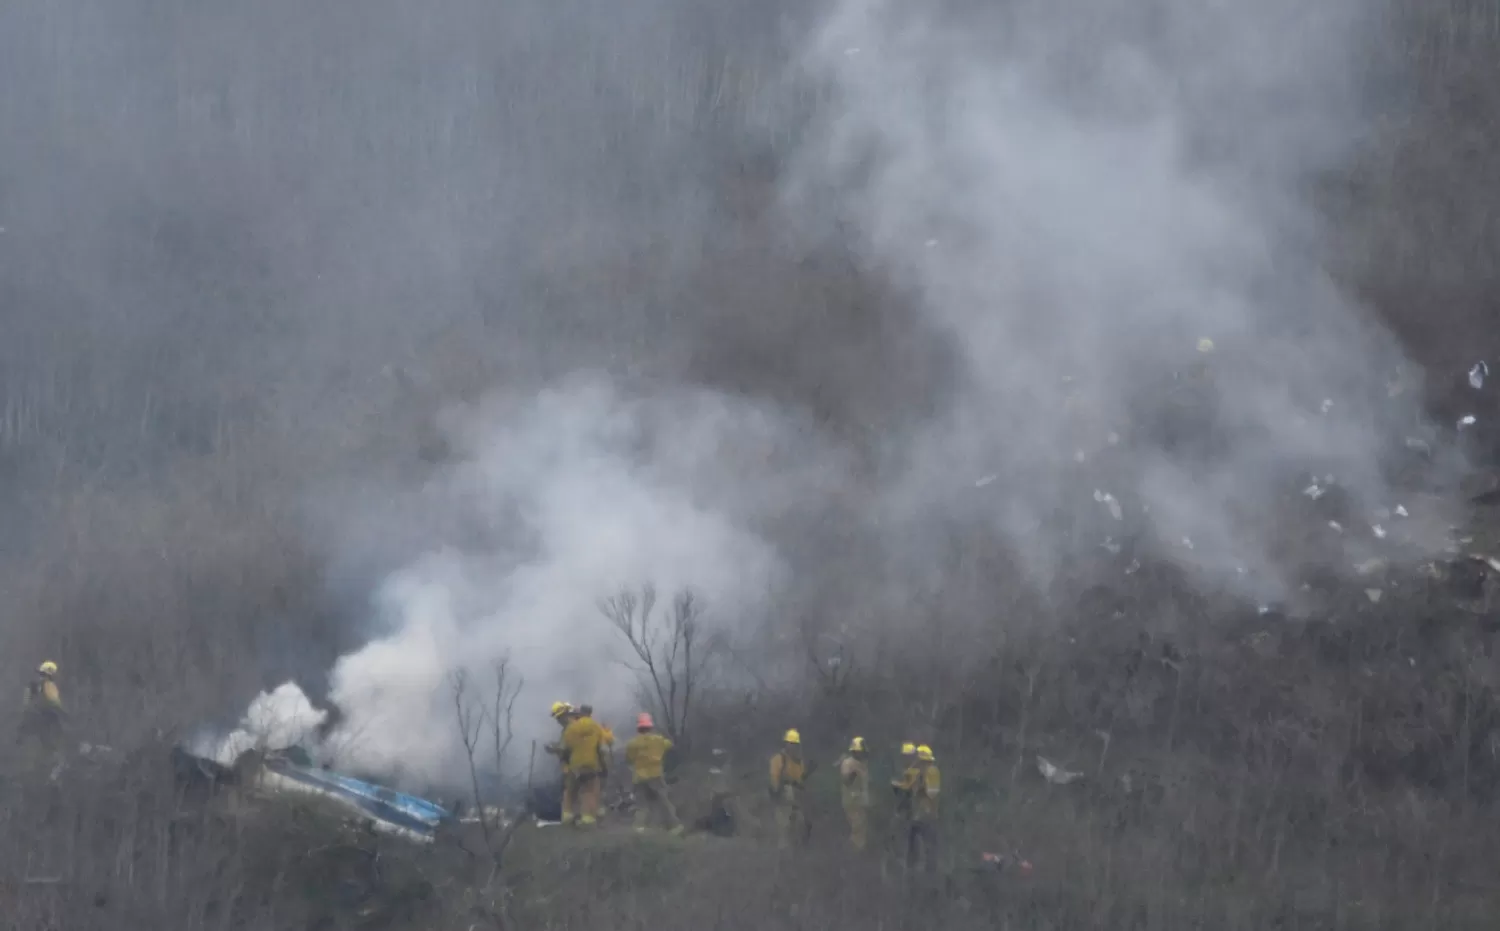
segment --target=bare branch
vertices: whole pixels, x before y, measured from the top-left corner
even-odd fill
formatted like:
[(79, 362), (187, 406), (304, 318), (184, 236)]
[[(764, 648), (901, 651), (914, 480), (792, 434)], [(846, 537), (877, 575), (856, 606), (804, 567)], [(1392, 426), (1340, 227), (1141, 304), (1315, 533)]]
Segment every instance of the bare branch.
[(657, 598), (654, 587), (649, 584), (641, 586), (639, 594), (625, 590), (599, 603), (601, 612), (625, 638), (636, 659), (636, 669), (649, 685), (657, 704), (656, 710), (669, 736), (685, 744), (697, 679), (710, 652), (700, 637), (701, 603), (695, 593), (686, 589), (674, 596), (669, 614), (663, 618), (654, 612)]
[(462, 669), (456, 669), (449, 672), (450, 689), (452, 693), (456, 717), (467, 760), (474, 802), (486, 848), (492, 850), (489, 825), (484, 815), (484, 805), (478, 777), (475, 753), (483, 723), (483, 717), (475, 713), (467, 698), (468, 672)]

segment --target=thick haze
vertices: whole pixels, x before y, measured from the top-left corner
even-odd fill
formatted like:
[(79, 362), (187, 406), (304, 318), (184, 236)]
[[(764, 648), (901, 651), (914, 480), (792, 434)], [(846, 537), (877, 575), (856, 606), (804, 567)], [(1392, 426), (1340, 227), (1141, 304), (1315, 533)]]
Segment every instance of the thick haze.
[[(1263, 522), (1300, 473), (1333, 474), (1367, 509), (1389, 504), (1379, 470), (1395, 429), (1416, 419), (1410, 397), (1392, 401), (1384, 387), (1401, 362), (1399, 348), (1341, 295), (1319, 265), (1319, 228), (1306, 197), (1317, 174), (1347, 155), (1363, 125), (1353, 85), (1371, 4), (1203, 4), (1017, 3), (992, 16), (934, 14), (897, 3), (844, 2), (815, 37), (806, 61), (831, 85), (830, 116), (800, 161), (801, 203), (835, 204), (858, 223), (869, 260), (892, 268), (917, 291), (922, 309), (963, 348), (964, 388), (921, 439), (896, 454), (907, 468), (889, 501), (902, 519), (929, 526), (935, 508), (990, 520), (1031, 567), (1047, 573), (1079, 543), (1056, 515), (1091, 512), (1101, 529), (1085, 547), (1113, 532), (1102, 496), (1124, 500), (1128, 523), (1145, 526), (1183, 562), (1260, 595), (1285, 595), (1274, 528)], [(953, 496), (965, 476), (985, 483), (980, 495)]]
[[(13, 2), (0, 9), (0, 354), (11, 397), (72, 385), (71, 420), (27, 428), (89, 482), (154, 483), (178, 460), (229, 453), (242, 494), (293, 504), (365, 646), (332, 666), (328, 696), (342, 711), (339, 751), (361, 765), (442, 781), (458, 750), (445, 674), (509, 656), (526, 676), (517, 737), (546, 737), (551, 700), (591, 701), (617, 723), (633, 710), (635, 684), (595, 603), (626, 584), (698, 588), (719, 631), (764, 646), (797, 622), (924, 633), (930, 618), (992, 626), (996, 601), (1052, 586), (1064, 567), (1129, 537), (1191, 570), (1201, 583), (1258, 599), (1288, 596), (1305, 557), (1348, 563), (1366, 544), (1338, 536), (1312, 557), (1287, 549), (1278, 520), (1310, 476), (1333, 475), (1364, 511), (1392, 504), (1380, 466), (1417, 424), (1420, 397), (1387, 392), (1401, 352), (1321, 271), (1322, 232), (1307, 195), (1318, 173), (1338, 165), (1366, 128), (1358, 62), (1375, 3), (1012, 2), (981, 10), (845, 0), (788, 19), (760, 5), (432, 2)], [(43, 455), (16, 466), (17, 488), (60, 473)], [(140, 452), (106, 457), (101, 434)]]

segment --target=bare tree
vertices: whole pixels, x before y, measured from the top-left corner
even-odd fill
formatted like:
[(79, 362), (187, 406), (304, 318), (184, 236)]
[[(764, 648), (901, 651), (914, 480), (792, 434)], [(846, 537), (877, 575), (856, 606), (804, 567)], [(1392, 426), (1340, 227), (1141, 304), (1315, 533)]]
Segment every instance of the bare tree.
[(512, 684), (508, 658), (501, 658), (493, 663), (494, 690), (489, 711), (489, 717), (494, 763), (496, 773), (503, 773), (506, 756), (513, 739), (513, 723), (515, 702), (524, 684), (524, 677), (516, 676)]
[(705, 634), (701, 622), (704, 604), (691, 589), (683, 589), (674, 596), (669, 613), (656, 613), (657, 597), (654, 586), (647, 582), (638, 593), (626, 590), (600, 602), (600, 611), (624, 636), (637, 660), (635, 666), (654, 694), (658, 713), (669, 736), (678, 743), (687, 744), (694, 697), (700, 675), (715, 645)]
[(456, 721), (464, 748), (470, 777), (474, 804), (479, 814), (479, 821), (486, 846), (490, 848), (490, 833), (488, 821), (484, 813), (484, 805), (477, 768), (476, 754), (483, 729), (485, 712), (482, 706), (477, 707), (468, 694), (469, 680), (468, 670), (460, 668), (450, 671), (449, 679), (456, 717)]
[(496, 775), (503, 773), (506, 755), (513, 739), (513, 713), (516, 700), (524, 684), (524, 677), (512, 676), (508, 659), (502, 658), (493, 664), (493, 690), (486, 701), (470, 696), (470, 675), (466, 669), (455, 669), (448, 674), (456, 718), (467, 761), (475, 810), (485, 845), (496, 870), (520, 819), (514, 817), (508, 825), (503, 825), (498, 814), (492, 818), (485, 803), (479, 775), (479, 761), (483, 739), (488, 736)]

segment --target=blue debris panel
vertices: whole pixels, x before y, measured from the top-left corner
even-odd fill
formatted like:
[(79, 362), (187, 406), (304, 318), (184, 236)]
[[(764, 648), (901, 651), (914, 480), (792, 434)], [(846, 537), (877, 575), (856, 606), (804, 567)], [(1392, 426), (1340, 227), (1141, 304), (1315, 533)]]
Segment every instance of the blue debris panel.
[(327, 795), (362, 812), (376, 821), (429, 840), (434, 836), (440, 823), (452, 817), (447, 810), (433, 802), (330, 771), (297, 764), (283, 758), (270, 757), (263, 762), (266, 770), (314, 792)]

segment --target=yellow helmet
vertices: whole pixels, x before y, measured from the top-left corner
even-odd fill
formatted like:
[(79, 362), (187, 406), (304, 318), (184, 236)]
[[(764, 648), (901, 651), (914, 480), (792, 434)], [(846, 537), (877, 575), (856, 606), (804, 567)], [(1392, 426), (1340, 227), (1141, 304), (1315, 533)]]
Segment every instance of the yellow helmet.
[(41, 675), (48, 676), (56, 675), (58, 670), (55, 662), (49, 660), (40, 664), (38, 671)]
[(916, 748), (917, 759), (925, 761), (934, 761), (934, 754), (930, 747), (926, 745), (921, 745)]
[(551, 706), (550, 714), (554, 718), (559, 718), (573, 710), (573, 706), (569, 703), (564, 701), (555, 701)]
[(789, 744), (796, 744), (800, 745), (801, 741), (800, 734), (796, 729), (787, 730), (782, 741)]
[(917, 752), (917, 747), (914, 743), (908, 742), (901, 745), (901, 755), (906, 756), (914, 756)]
[(849, 752), (864, 752), (866, 749), (864, 739), (859, 736), (853, 737), (849, 748)]

